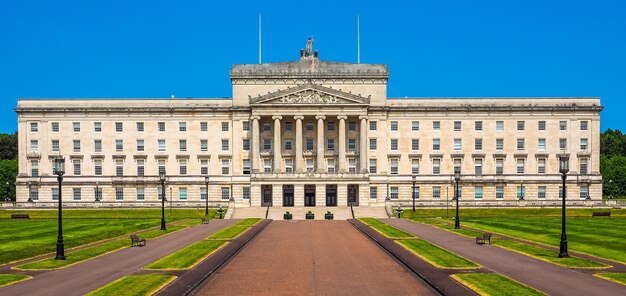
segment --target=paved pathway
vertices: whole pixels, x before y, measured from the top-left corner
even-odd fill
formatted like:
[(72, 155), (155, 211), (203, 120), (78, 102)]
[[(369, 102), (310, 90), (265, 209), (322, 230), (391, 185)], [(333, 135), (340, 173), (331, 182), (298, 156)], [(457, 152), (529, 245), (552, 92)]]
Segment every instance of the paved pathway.
[(237, 220), (212, 220), (209, 225), (204, 224), (190, 227), (180, 231), (149, 241), (145, 247), (127, 248), (59, 270), (45, 272), (37, 275), (33, 279), (12, 285), (0, 288), (0, 295), (6, 296), (15, 295), (62, 295), (66, 296), (75, 295), (82, 295), (119, 278), (139, 271), (142, 267), (192, 243), (198, 241), (227, 226), (234, 224)]
[(238, 255), (221, 270), (209, 279), (196, 295), (435, 295), (434, 291), (378, 247), (346, 221), (274, 221)]
[(497, 273), (507, 276), (551, 295), (626, 295), (626, 287), (608, 281), (593, 277), (583, 271), (565, 268), (514, 252), (493, 246), (476, 244), (474, 239), (465, 237), (425, 224), (410, 221), (403, 219), (382, 219), (386, 223), (404, 230), (478, 263), (483, 266)]

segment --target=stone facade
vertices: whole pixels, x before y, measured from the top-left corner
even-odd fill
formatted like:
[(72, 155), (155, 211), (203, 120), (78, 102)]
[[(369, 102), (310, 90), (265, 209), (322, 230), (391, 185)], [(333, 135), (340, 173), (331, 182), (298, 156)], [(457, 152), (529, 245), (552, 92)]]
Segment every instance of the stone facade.
[(20, 99), (17, 106), (19, 133), (19, 174), (17, 178), (17, 201), (24, 202), (30, 198), (36, 202), (52, 201), (57, 182), (52, 172), (52, 162), (58, 158), (66, 159), (63, 193), (64, 201), (93, 202), (99, 189), (103, 202), (126, 201), (153, 203), (158, 200), (158, 169), (164, 169), (168, 177), (166, 194), (176, 201), (198, 202), (205, 198), (205, 176), (209, 176), (208, 197), (211, 202), (234, 200), (236, 206), (307, 206), (346, 205), (350, 201), (359, 206), (381, 206), (387, 199), (410, 200), (414, 174), (419, 202), (445, 200), (453, 195), (452, 183), (455, 166), (461, 168), (461, 200), (545, 200), (558, 200), (561, 178), (558, 169), (558, 157), (569, 157), (568, 200), (601, 199), (602, 181), (599, 170), (600, 118), (601, 107), (599, 98), (387, 98), (386, 89), (389, 72), (385, 65), (322, 62), (314, 56), (303, 56), (298, 62), (234, 65), (231, 71), (233, 99), (54, 99)]

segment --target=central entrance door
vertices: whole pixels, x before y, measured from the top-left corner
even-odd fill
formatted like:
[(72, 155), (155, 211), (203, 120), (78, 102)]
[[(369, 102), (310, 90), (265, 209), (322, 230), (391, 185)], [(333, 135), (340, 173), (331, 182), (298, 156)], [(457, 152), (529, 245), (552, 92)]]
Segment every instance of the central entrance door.
[(352, 204), (353, 206), (357, 206), (359, 205), (358, 200), (358, 185), (348, 185), (348, 205)]
[(294, 205), (294, 186), (292, 185), (283, 185), (283, 206), (286, 207), (293, 207)]
[(315, 185), (305, 185), (305, 190), (304, 188), (305, 193), (305, 197), (304, 204), (306, 206), (311, 206), (311, 207), (315, 206)]
[(335, 185), (326, 185), (326, 206), (337, 206), (337, 186)]
[(262, 191), (262, 205), (263, 207), (272, 206), (272, 185), (262, 185), (261, 189)]

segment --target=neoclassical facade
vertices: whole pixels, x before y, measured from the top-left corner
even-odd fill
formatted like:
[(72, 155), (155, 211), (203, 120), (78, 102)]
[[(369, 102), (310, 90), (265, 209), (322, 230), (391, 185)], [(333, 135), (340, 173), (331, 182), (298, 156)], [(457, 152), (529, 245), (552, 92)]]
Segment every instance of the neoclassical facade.
[[(601, 200), (602, 184), (599, 159), (601, 105), (598, 98), (389, 98), (386, 93), (389, 72), (385, 65), (326, 62), (307, 52), (296, 62), (234, 65), (230, 72), (233, 96), (227, 99), (19, 99), (17, 108), (19, 131), (19, 172), (17, 183), (17, 202), (53, 202), (59, 195), (52, 165), (55, 159), (64, 158), (66, 163), (63, 191), (64, 202), (92, 203), (98, 198), (103, 202), (158, 204), (160, 193), (159, 170), (167, 174), (167, 199), (195, 207), (207, 198), (213, 202), (233, 200), (237, 207), (280, 206), (345, 206), (350, 202), (359, 206), (381, 206), (387, 200), (410, 200), (414, 179), (416, 197), (420, 203), (434, 203), (453, 198), (453, 172), (460, 169), (461, 201), (559, 201), (561, 181), (558, 165), (559, 157), (569, 158), (567, 197), (571, 200)], [(209, 176), (208, 193), (204, 177)]]

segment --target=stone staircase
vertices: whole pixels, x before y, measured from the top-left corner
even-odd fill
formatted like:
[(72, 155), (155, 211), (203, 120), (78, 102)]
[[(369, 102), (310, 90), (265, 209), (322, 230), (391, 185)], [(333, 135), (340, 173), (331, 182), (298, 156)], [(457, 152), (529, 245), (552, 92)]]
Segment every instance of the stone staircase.
[[(352, 219), (352, 214), (349, 206), (339, 206), (337, 207), (269, 207), (268, 219), (279, 220), (283, 220), (283, 214), (288, 210), (293, 216), (293, 220), (305, 220), (305, 214), (310, 210), (315, 216), (315, 220), (324, 220), (324, 214), (328, 211), (334, 214), (334, 220), (341, 220)], [(256, 217), (261, 218), (265, 218), (266, 211), (266, 207), (252, 207), (248, 208), (235, 208), (231, 219), (240, 219)], [(364, 217), (381, 218), (389, 218), (384, 207), (354, 207), (354, 213), (356, 218)]]

